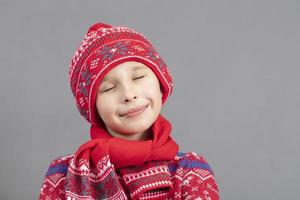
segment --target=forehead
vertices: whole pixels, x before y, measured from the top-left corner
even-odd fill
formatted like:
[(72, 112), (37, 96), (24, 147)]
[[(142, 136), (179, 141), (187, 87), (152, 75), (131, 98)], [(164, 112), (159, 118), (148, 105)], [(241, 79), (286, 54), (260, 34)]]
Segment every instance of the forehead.
[(118, 65), (109, 71), (104, 77), (102, 81), (103, 82), (118, 75), (119, 74), (130, 73), (141, 70), (150, 70), (147, 66), (142, 63), (133, 61), (129, 61), (131, 62), (125, 62)]

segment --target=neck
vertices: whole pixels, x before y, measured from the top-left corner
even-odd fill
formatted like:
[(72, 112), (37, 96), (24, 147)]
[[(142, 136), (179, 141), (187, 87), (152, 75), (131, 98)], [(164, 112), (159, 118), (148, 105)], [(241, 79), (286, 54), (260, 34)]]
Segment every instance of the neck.
[(110, 129), (107, 129), (107, 130), (110, 134), (111, 135), (114, 137), (116, 137), (128, 140), (138, 140), (136, 141), (149, 140), (151, 137), (151, 130), (150, 128), (145, 131), (140, 133), (130, 134), (132, 135), (121, 134), (114, 131)]

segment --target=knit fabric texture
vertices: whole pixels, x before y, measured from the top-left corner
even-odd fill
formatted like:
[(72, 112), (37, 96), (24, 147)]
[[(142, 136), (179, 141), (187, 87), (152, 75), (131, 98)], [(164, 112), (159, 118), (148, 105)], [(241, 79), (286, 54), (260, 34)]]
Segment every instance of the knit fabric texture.
[[(81, 179), (86, 180), (87, 178), (86, 174), (87, 166), (86, 162), (78, 166), (74, 167), (74, 155), (56, 158), (50, 165), (41, 188), (39, 200), (98, 200), (102, 199), (115, 200), (138, 199), (156, 200), (160, 199), (175, 200), (197, 200), (219, 200), (219, 196), (218, 187), (215, 180), (213, 172), (205, 158), (195, 153), (179, 153), (171, 160), (158, 162), (154, 161), (150, 161), (142, 165), (134, 166), (130, 167), (125, 170), (116, 170), (108, 157), (104, 157), (99, 164), (100, 172), (93, 177), (95, 185), (87, 184), (76, 185), (76, 187), (69, 187), (69, 182), (75, 182)], [(146, 179), (142, 178), (149, 177)]]
[[(151, 139), (145, 140), (129, 140), (111, 136), (104, 128), (100, 127), (92, 126), (91, 131), (91, 140), (88, 141), (80, 146), (76, 153), (76, 164), (84, 160), (87, 162), (92, 162), (93, 166), (96, 166), (103, 157), (109, 156), (111, 161), (116, 169), (117, 169), (134, 165), (139, 165), (151, 160), (169, 160), (173, 159), (177, 152), (179, 148), (177, 143), (172, 139), (171, 134), (172, 127), (170, 122), (161, 115), (160, 114), (150, 128), (151, 132)], [(91, 169), (90, 173), (92, 173), (93, 169), (92, 167), (88, 167)]]

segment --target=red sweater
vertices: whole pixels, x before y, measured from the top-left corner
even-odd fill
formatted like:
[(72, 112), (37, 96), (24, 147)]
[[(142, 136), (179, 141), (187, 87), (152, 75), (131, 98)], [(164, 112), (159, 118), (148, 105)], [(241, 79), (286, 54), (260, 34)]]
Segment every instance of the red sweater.
[[(109, 180), (102, 180), (107, 182), (107, 188), (100, 185), (97, 189), (97, 199), (91, 196), (82, 188), (77, 188), (76, 191), (80, 190), (80, 195), (72, 194), (72, 193), (66, 182), (68, 170), (72, 162), (73, 154), (64, 157), (60, 157), (52, 161), (47, 172), (41, 188), (39, 200), (85, 200), (108, 199), (132, 199), (138, 192), (147, 188), (149, 192), (138, 197), (137, 199), (171, 199), (175, 200), (184, 199), (213, 200), (218, 200), (219, 196), (218, 187), (214, 178), (213, 172), (205, 158), (194, 153), (178, 153), (173, 160), (166, 162), (166, 165), (158, 165), (157, 163), (154, 165), (150, 163), (146, 169), (141, 170), (134, 172), (139, 167), (134, 167), (129, 170), (121, 171), (115, 170), (112, 164), (106, 169), (110, 168), (109, 175)], [(157, 179), (164, 174), (169, 174), (172, 187), (172, 192), (168, 196), (164, 196), (164, 190), (156, 190), (155, 185), (164, 183), (157, 180)], [(139, 177), (144, 175), (155, 177), (152, 183), (144, 183), (138, 181)], [(115, 188), (118, 186), (123, 189), (114, 191), (110, 188)]]

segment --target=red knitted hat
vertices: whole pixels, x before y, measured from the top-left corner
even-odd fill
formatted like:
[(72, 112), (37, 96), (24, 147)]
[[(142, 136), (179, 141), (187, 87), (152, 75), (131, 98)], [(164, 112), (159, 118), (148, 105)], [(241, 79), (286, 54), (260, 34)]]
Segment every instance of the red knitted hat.
[(97, 125), (102, 122), (97, 112), (96, 105), (96, 97), (99, 84), (105, 75), (114, 67), (126, 61), (135, 61), (143, 63), (151, 69), (156, 75), (160, 83), (163, 93), (162, 102), (164, 103), (169, 95), (171, 94), (173, 86), (172, 78), (165, 63), (149, 41), (141, 34), (127, 27), (116, 26), (114, 27), (108, 24), (96, 23), (89, 28), (82, 43), (76, 51), (70, 65), (69, 77), (71, 90), (76, 100), (77, 107), (82, 115), (92, 124)]

